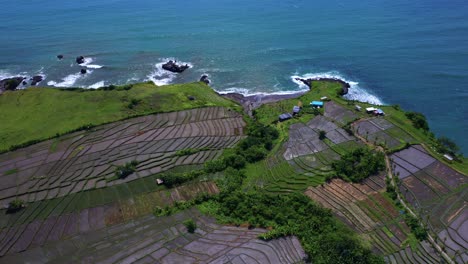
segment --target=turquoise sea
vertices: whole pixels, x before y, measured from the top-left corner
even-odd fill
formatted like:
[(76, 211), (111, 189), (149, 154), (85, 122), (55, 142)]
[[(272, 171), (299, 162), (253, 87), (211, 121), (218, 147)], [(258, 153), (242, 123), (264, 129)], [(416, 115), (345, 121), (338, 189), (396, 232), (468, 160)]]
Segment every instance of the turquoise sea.
[[(95, 87), (112, 84), (120, 84), (152, 80), (158, 84), (195, 81), (204, 73), (209, 73), (213, 88), (219, 91), (236, 91), (250, 94), (264, 92), (286, 93), (305, 89), (291, 80), (293, 76), (336, 76), (353, 83), (349, 97), (378, 103), (399, 104), (405, 109), (422, 112), (426, 115), (434, 132), (454, 139), (468, 154), (468, 87), (468, 5), (462, 0), (286, 0), (197, 0), (164, 1), (160, 0), (82, 0), (78, 1), (50, 0), (0, 0), (0, 78), (19, 75), (30, 76), (41, 73), (47, 77), (40, 85), (67, 87)], [(192, 68), (179, 75), (165, 73), (159, 66), (167, 57), (192, 64)], [(79, 54), (87, 57), (86, 66), (91, 73), (83, 76), (78, 73), (81, 67), (73, 62)], [(66, 56), (62, 61), (57, 60), (58, 53)]]

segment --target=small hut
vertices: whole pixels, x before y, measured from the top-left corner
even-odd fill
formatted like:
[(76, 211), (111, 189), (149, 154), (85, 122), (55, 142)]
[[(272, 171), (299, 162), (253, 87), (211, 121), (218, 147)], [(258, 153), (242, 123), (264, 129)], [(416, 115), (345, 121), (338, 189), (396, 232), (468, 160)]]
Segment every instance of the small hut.
[(285, 114), (281, 114), (279, 117), (279, 121), (281, 122), (291, 119), (293, 116), (289, 113), (283, 113)]

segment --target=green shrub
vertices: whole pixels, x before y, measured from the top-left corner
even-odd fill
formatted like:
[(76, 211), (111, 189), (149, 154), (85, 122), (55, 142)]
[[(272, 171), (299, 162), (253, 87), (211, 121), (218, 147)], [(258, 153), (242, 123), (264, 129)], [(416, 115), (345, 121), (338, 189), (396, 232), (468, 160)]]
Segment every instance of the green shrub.
[(243, 154), (244, 155), (246, 160), (250, 163), (253, 163), (262, 160), (267, 154), (266, 149), (262, 146), (254, 146), (244, 151)]
[(206, 172), (203, 170), (196, 170), (192, 171), (179, 173), (163, 173), (158, 177), (163, 180), (163, 184), (167, 187), (172, 187), (176, 185), (180, 185), (181, 184), (192, 180), (204, 174)]
[(209, 161), (204, 164), (204, 168), (207, 173), (212, 173), (216, 172), (223, 171), (227, 166), (224, 160), (225, 159), (219, 159), (215, 160)]
[(138, 165), (138, 161), (134, 160), (130, 162), (128, 162), (124, 165), (117, 166), (117, 167), (115, 170), (115, 175), (118, 179), (122, 179), (127, 177), (129, 175), (136, 171), (136, 166)]
[(191, 219), (189, 219), (183, 222), (183, 223), (187, 229), (188, 232), (190, 233), (194, 233), (197, 227), (195, 222)]
[(8, 203), (7, 213), (13, 213), (17, 212), (26, 206), (23, 200), (19, 199), (16, 199)]
[(319, 138), (320, 140), (324, 140), (326, 137), (326, 132), (322, 130), (320, 130), (319, 133)]
[(235, 154), (231, 154), (233, 155), (226, 156), (224, 159), (224, 163), (225, 163), (227, 167), (231, 167), (235, 169), (239, 169), (244, 168), (246, 164), (246, 160), (243, 156)]

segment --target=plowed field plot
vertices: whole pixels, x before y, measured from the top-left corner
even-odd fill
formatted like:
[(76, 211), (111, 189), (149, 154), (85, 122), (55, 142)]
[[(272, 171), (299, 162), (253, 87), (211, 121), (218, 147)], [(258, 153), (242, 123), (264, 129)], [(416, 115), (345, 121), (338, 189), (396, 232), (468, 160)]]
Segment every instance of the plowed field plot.
[(399, 251), (385, 257), (385, 262), (395, 264), (404, 263), (431, 263), (435, 264), (444, 263), (444, 261), (437, 251), (435, 251), (429, 243), (425, 241), (422, 242), (418, 243), (417, 247), (413, 251), (410, 246), (409, 246)]
[[(223, 107), (209, 107), (190, 110), (145, 116), (118, 122), (98, 127), (89, 131), (78, 132), (11, 152), (0, 155), (0, 203), (5, 204), (16, 197), (28, 202), (38, 201), (60, 197), (86, 190), (116, 185), (152, 175), (180, 165), (201, 164), (220, 155), (223, 149), (231, 147), (237, 143), (243, 136), (245, 124), (240, 114)], [(136, 171), (124, 179), (112, 180), (116, 166), (122, 165), (133, 160), (139, 161)], [(190, 155), (176, 155), (177, 151), (188, 148), (198, 150)]]
[(331, 141), (330, 145), (334, 145), (344, 143), (350, 141), (355, 140), (355, 137), (348, 135), (348, 133), (331, 121), (325, 117), (318, 115), (306, 124), (299, 123), (291, 125), (289, 133), (289, 140), (286, 144), (286, 150), (283, 156), (287, 161), (301, 156), (313, 154), (328, 149), (330, 146), (323, 140), (319, 139), (319, 131), (326, 131), (326, 138)]
[(325, 103), (324, 109), (325, 109), (324, 113), (325, 117), (331, 118), (342, 125), (344, 125), (354, 120), (358, 117), (354, 112), (343, 107), (332, 101), (330, 101)]
[(422, 146), (417, 145), (393, 154), (391, 157), (394, 168), (394, 172), (401, 180), (400, 191), (408, 202), (421, 213), (423, 219), (427, 219), (427, 223), (429, 227), (439, 238), (439, 243), (443, 244), (445, 249), (448, 254), (456, 259), (458, 263), (466, 263), (468, 260), (467, 247), (468, 249), (468, 189), (465, 187), (468, 181), (466, 176), (452, 169), (446, 165), (430, 156)]
[[(262, 229), (251, 229), (226, 226), (215, 224), (213, 219), (201, 215), (193, 209), (167, 217), (158, 217), (148, 216), (134, 221), (74, 236), (67, 240), (46, 243), (46, 246), (3, 257), (2, 261), (6, 263), (103, 263), (273, 263), (301, 263), (306, 256), (296, 236), (266, 241), (257, 239), (258, 235), (267, 231)], [(182, 222), (191, 218), (196, 222), (197, 228), (193, 234), (188, 233)]]
[(414, 143), (415, 141), (409, 134), (404, 131), (387, 120), (383, 117), (376, 117), (365, 120), (358, 121), (352, 124), (353, 129), (361, 136), (367, 138), (369, 141), (384, 145), (391, 149), (396, 148), (400, 146), (406, 142), (410, 143)]
[(392, 202), (381, 194), (385, 188), (384, 174), (377, 176), (372, 176), (358, 184), (345, 182), (339, 179), (335, 179), (328, 183), (317, 187), (309, 187), (305, 193), (309, 197), (323, 206), (332, 210), (336, 216), (352, 228), (361, 233), (366, 235), (370, 239), (375, 251), (381, 254), (390, 254), (399, 250), (401, 245), (406, 239), (409, 232), (409, 229), (404, 222)]
[[(177, 201), (185, 201), (193, 199), (201, 193), (218, 194), (217, 186), (212, 182), (199, 182), (180, 186), (172, 189), (146, 193), (119, 200), (115, 202), (80, 209), (86, 200), (94, 199), (95, 194), (87, 195), (97, 191), (89, 191), (71, 195), (65, 199), (61, 198), (33, 203), (23, 210), (13, 215), (2, 215), (0, 219), (5, 226), (0, 230), (0, 256), (33, 249), (51, 242), (69, 238), (76, 235), (98, 230), (107, 227), (129, 221), (150, 214), (157, 207), (163, 208)], [(43, 217), (38, 216), (43, 212)]]

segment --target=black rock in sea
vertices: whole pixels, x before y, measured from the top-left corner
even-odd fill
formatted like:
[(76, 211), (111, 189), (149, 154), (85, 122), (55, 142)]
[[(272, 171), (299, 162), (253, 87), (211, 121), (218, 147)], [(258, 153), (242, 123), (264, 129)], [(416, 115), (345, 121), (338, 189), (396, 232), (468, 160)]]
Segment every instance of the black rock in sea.
[(37, 85), (37, 83), (41, 82), (43, 80), (43, 76), (39, 75), (35, 75), (37, 76), (34, 76), (30, 79), (32, 80), (31, 85), (33, 86)]
[(80, 70), (81, 75), (82, 74), (86, 74), (87, 72), (87, 70), (83, 68), (83, 69)]
[(26, 78), (22, 77), (11, 77), (13, 78), (8, 78), (0, 80), (0, 94), (8, 90), (12, 91), (16, 89), (23, 81)]
[(210, 80), (208, 78), (209, 76), (205, 74), (203, 74), (200, 79), (200, 80), (198, 81), (203, 82), (208, 85), (210, 82)]
[(60, 60), (62, 60), (64, 57), (64, 55), (60, 55), (62, 54), (58, 55), (57, 54), (57, 58)]
[(82, 56), (78, 56), (76, 59), (76, 63), (79, 64), (81, 64), (85, 62), (85, 58)]
[(22, 84), (25, 85), (27, 85), (27, 82), (23, 80)]
[(175, 61), (170, 60), (170, 61), (162, 65), (162, 68), (165, 70), (170, 71), (176, 73), (181, 73), (187, 69), (191, 67), (187, 65), (189, 64), (182, 65), (178, 65)]

